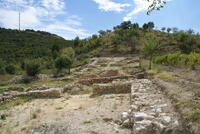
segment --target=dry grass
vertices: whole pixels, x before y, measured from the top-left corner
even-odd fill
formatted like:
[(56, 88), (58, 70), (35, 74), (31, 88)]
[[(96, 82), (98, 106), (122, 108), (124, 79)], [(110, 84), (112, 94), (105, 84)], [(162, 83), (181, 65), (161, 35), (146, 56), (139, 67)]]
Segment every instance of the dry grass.
[(17, 98), (13, 100), (4, 102), (5, 103), (0, 104), (0, 110), (4, 110), (12, 108), (15, 106), (22, 104), (23, 104), (32, 100), (32, 98), (28, 97), (23, 97), (21, 98)]
[(155, 76), (155, 78), (161, 79), (167, 81), (174, 81), (176, 78), (170, 74), (164, 71), (163, 72), (157, 73)]
[(191, 111), (184, 114), (184, 115), (188, 121), (189, 120), (195, 122), (200, 122), (200, 110), (193, 110), (195, 111)]

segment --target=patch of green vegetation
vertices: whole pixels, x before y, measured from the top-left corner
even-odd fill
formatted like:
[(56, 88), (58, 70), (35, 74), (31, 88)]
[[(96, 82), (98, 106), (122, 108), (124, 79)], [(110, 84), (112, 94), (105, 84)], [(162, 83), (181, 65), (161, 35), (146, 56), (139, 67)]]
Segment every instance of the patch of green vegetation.
[(115, 102), (112, 107), (115, 111), (117, 108), (117, 104)]
[(141, 62), (141, 66), (142, 68), (147, 70), (147, 72), (152, 73), (154, 74), (163, 70), (166, 70), (168, 67), (161, 64), (158, 64), (152, 63), (152, 69), (150, 70), (148, 69), (149, 61), (150, 60), (142, 59), (139, 61)]
[(179, 89), (173, 89), (175, 90), (170, 90), (169, 93), (170, 97), (174, 97), (179, 98), (181, 97), (181, 94), (183, 90)]
[(18, 105), (23, 104), (32, 100), (34, 98), (28, 97), (19, 97), (21, 98), (17, 98), (13, 100), (4, 102), (1, 104), (0, 105), (0, 110), (4, 110), (9, 109), (13, 107)]
[(36, 119), (38, 116), (36, 113), (33, 113), (31, 119)]
[(196, 122), (196, 121), (200, 121), (200, 110), (198, 110), (196, 111), (188, 112), (186, 115), (188, 119), (189, 119)]
[(90, 94), (92, 92), (92, 88), (88, 88), (90, 87), (87, 88), (82, 91), (81, 90), (79, 94)]
[(56, 110), (60, 110), (64, 108), (62, 107), (56, 107)]
[(180, 107), (185, 107), (195, 109), (200, 109), (200, 102), (198, 102), (190, 100), (191, 101), (184, 101), (179, 103), (178, 105), (182, 106)]
[(86, 120), (82, 122), (84, 123), (82, 124), (88, 124), (93, 122), (90, 120)]
[(175, 66), (189, 66), (193, 68), (193, 69), (198, 65), (200, 65), (200, 54), (198, 53), (183, 54), (179, 52), (174, 53), (155, 57), (154, 59), (154, 63), (166, 65)]
[(3, 114), (0, 116), (2, 120), (7, 120), (5, 119), (9, 116), (7, 114)]
[(164, 72), (161, 72), (155, 75), (155, 78), (157, 78), (168, 81), (172, 81), (176, 79), (176, 78), (168, 73), (163, 71)]

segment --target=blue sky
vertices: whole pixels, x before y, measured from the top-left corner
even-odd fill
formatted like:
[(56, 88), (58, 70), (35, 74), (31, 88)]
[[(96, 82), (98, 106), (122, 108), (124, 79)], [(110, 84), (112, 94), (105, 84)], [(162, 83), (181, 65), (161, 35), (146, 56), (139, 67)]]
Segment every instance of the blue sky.
[(200, 7), (199, 9), (200, 1), (198, 0), (178, 0), (168, 0), (167, 5), (160, 11), (156, 11), (152, 12), (150, 16), (147, 16), (146, 13), (149, 3), (145, 0), (0, 0), (0, 27), (16, 29), (18, 28), (18, 12), (20, 9), (21, 15), (21, 29), (31, 29), (47, 31), (53, 33), (57, 34), (67, 39), (71, 39), (77, 36), (84, 38), (96, 33), (101, 30), (111, 29), (125, 20), (131, 20), (132, 22), (136, 22), (141, 25), (146, 22), (153, 21), (158, 29), (162, 27), (176, 27), (182, 30), (191, 29), (195, 30), (196, 32), (200, 32)]

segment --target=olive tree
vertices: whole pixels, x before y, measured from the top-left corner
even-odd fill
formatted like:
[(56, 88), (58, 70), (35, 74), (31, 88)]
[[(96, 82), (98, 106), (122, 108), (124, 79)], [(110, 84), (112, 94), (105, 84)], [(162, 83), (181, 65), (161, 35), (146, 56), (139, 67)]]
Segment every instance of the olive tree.
[(68, 68), (68, 71), (70, 75), (70, 70), (73, 64), (75, 57), (75, 53), (73, 48), (69, 47), (70, 48), (66, 48), (61, 51), (61, 56), (56, 59), (55, 62), (55, 66), (58, 72), (62, 71), (63, 69)]
[(143, 53), (144, 51), (145, 56), (149, 58), (149, 69), (153, 68), (152, 67), (152, 60), (154, 56), (155, 56), (158, 51), (160, 47), (158, 41), (154, 40), (148, 40), (150, 41), (146, 42), (143, 48)]

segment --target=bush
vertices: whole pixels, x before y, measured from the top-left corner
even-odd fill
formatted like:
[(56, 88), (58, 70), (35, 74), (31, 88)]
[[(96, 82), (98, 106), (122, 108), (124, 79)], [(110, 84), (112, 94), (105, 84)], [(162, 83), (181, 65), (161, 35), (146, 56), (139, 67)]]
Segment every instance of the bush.
[(6, 74), (6, 71), (4, 67), (0, 67), (0, 74)]
[(20, 64), (21, 69), (24, 70), (25, 70), (25, 67), (26, 65), (24, 61), (23, 60)]
[(13, 65), (9, 65), (5, 67), (5, 71), (9, 74), (15, 74), (16, 72), (16, 67)]
[(7, 116), (6, 114), (2, 114), (1, 117), (2, 120), (6, 120)]
[(25, 70), (28, 76), (36, 76), (40, 71), (40, 64), (39, 64), (36, 62), (31, 61), (31, 62), (26, 63)]
[(0, 60), (0, 74), (5, 74), (6, 73), (5, 66), (4, 67), (5, 63), (1, 58)]
[(71, 60), (67, 57), (66, 56), (62, 56), (58, 58), (57, 58), (55, 62), (55, 67), (57, 68), (59, 72), (63, 70), (62, 69), (66, 68), (70, 69), (72, 64)]
[(200, 65), (200, 55), (199, 53), (183, 54), (182, 54), (178, 52), (178, 53), (164, 55), (162, 56), (158, 56), (154, 58), (154, 63), (167, 65), (174, 66), (179, 66), (183, 65), (187, 66), (191, 66), (192, 69), (195, 69), (195, 65)]

